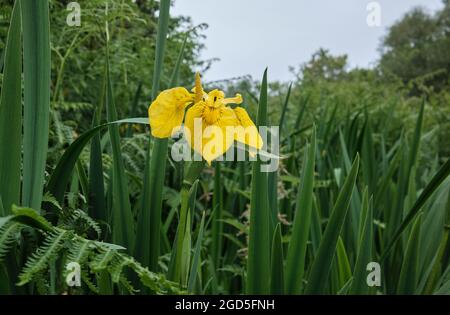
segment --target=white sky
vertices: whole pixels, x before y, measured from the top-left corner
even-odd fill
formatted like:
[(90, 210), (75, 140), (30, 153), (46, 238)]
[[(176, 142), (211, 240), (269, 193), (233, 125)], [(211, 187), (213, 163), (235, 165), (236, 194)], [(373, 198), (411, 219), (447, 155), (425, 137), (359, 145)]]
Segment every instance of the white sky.
[(321, 47), (328, 49), (334, 54), (348, 54), (351, 66), (368, 67), (379, 58), (378, 49), (381, 37), (386, 34), (386, 29), (414, 6), (424, 6), (430, 13), (442, 7), (442, 0), (377, 0), (381, 7), (381, 27), (369, 27), (366, 21), (368, 13), (367, 4), (373, 0), (175, 0), (175, 4), (171, 9), (171, 15), (184, 15), (191, 16), (194, 24), (207, 23), (209, 27), (204, 33), (207, 37), (204, 42), (206, 46), (201, 59), (220, 58), (204, 76), (207, 81), (218, 80), (250, 74), (255, 80), (260, 78), (266, 66), (269, 66), (269, 80), (289, 81), (292, 77), (288, 68), (309, 60), (312, 54)]

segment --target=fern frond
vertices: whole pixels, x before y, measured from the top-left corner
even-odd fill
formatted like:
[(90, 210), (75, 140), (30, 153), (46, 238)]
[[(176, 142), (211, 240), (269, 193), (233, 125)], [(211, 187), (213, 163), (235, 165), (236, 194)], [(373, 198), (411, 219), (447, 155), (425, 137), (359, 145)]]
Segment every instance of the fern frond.
[(134, 170), (134, 172), (139, 172), (140, 170), (140, 169), (137, 165), (134, 160), (129, 154), (125, 152), (125, 153), (122, 154), (125, 164), (127, 168), (130, 168)]
[(97, 236), (100, 236), (102, 233), (102, 231), (99, 224), (93, 219), (85, 212), (81, 210), (75, 210), (73, 214), (73, 219), (76, 220), (80, 220), (85, 222), (88, 227), (93, 229), (97, 234)]
[(22, 272), (19, 276), (19, 286), (23, 285), (33, 280), (34, 276), (38, 273), (45, 269), (48, 265), (49, 261), (57, 256), (58, 252), (61, 248), (62, 243), (69, 232), (64, 230), (59, 230), (61, 231), (50, 233), (44, 241), (44, 244), (38, 248), (36, 252), (32, 254), (30, 258), (28, 259)]
[(115, 254), (114, 250), (108, 248), (96, 256), (95, 257), (93, 261), (91, 262), (90, 267), (94, 272), (97, 272), (106, 269), (111, 260), (114, 258), (114, 254)]
[(15, 222), (10, 222), (3, 225), (0, 229), (0, 263), (9, 251), (13, 245), (14, 241), (16, 240), (17, 234), (21, 229), (22, 228), (22, 224)]
[[(146, 150), (141, 149), (144, 148), (145, 148), (147, 144), (148, 143), (140, 143), (143, 141), (141, 141), (138, 143), (135, 142), (137, 141), (130, 141), (129, 143), (125, 144), (124, 149), (125, 151), (126, 149), (126, 145), (129, 145), (134, 151), (135, 149), (135, 157), (137, 154), (138, 158), (139, 158), (143, 160), (146, 158)], [(132, 138), (133, 140), (138, 137), (135, 134), (134, 138)]]
[(117, 254), (123, 262), (123, 266), (127, 266), (131, 268), (138, 276), (143, 285), (149, 288), (153, 291), (164, 294), (171, 293), (179, 293), (181, 292), (178, 287), (178, 285), (166, 279), (163, 275), (154, 273), (148, 270), (148, 268), (144, 267), (132, 257), (126, 255), (121, 253), (117, 253)]
[(54, 102), (52, 103), (55, 109), (62, 111), (74, 111), (91, 110), (93, 107), (93, 105), (89, 103), (85, 102), (73, 102), (61, 101), (57, 101), (59, 102)]
[(42, 201), (45, 202), (47, 202), (54, 206), (60, 210), (62, 210), (62, 208), (58, 201), (56, 199), (50, 192), (46, 192), (43, 197)]
[(75, 238), (75, 239), (71, 244), (67, 258), (68, 262), (75, 262), (81, 265), (86, 261), (89, 255), (90, 251), (90, 241), (85, 239)]
[(91, 291), (97, 294), (99, 294), (100, 290), (99, 289), (92, 281), (88, 271), (87, 270), (82, 268), (81, 271), (81, 278), (83, 281)]
[[(107, 272), (112, 281), (131, 294), (137, 292), (127, 277), (123, 270), (127, 267), (135, 272), (144, 286), (159, 294), (180, 292), (178, 285), (166, 279), (163, 275), (154, 273), (144, 267), (132, 257), (122, 252), (125, 248), (121, 246), (100, 241), (90, 240), (78, 235), (74, 230), (55, 227), (36, 211), (26, 208), (13, 207), (13, 216), (9, 222), (4, 222), (0, 227), (0, 254), (5, 255), (15, 238), (16, 232), (23, 228), (22, 233), (26, 236), (26, 228), (34, 232), (30, 239), (37, 240), (35, 233), (37, 229), (46, 237), (41, 244), (36, 244), (37, 250), (30, 255), (19, 277), (19, 286), (34, 281), (39, 293), (47, 293), (49, 280), (46, 272), (49, 267), (49, 263), (59, 258), (63, 259), (62, 263), (67, 262), (75, 262), (80, 263), (82, 280), (92, 292), (96, 293), (100, 292), (94, 280), (94, 275), (100, 271)], [(67, 214), (66, 220), (70, 221), (75, 218), (83, 220), (93, 227), (97, 226), (95, 221), (90, 222), (90, 218), (81, 211)]]
[(101, 235), (102, 231), (99, 224), (85, 212), (79, 209), (73, 210), (65, 209), (62, 216), (60, 217), (60, 221), (58, 226), (63, 229), (72, 230), (76, 233), (81, 235), (86, 233), (89, 230), (94, 230), (98, 237)]
[(50, 286), (47, 279), (45, 278), (43, 274), (37, 274), (34, 279), (36, 287), (36, 290), (39, 295), (45, 295), (49, 294), (49, 290)]
[[(75, 237), (69, 242), (67, 256), (65, 257), (65, 261), (64, 266), (66, 266), (70, 263), (74, 262), (79, 264), (81, 268), (85, 262), (89, 259), (89, 255), (91, 250), (90, 245), (90, 241), (83, 238)], [(67, 268), (63, 268), (63, 278), (66, 278), (70, 270), (67, 270)]]
[(46, 232), (53, 232), (54, 228), (43, 216), (39, 214), (36, 210), (29, 208), (20, 207), (13, 205), (12, 210), (14, 216), (13, 220), (34, 228), (37, 228)]
[(132, 285), (130, 281), (127, 279), (125, 275), (121, 275), (120, 278), (120, 284), (127, 290), (129, 294), (134, 295), (134, 294), (139, 292), (139, 290), (135, 289)]
[(129, 261), (122, 259), (122, 257), (116, 253), (111, 261), (111, 263), (109, 267), (108, 268), (109, 274), (110, 272), (111, 279), (114, 283), (118, 283), (121, 279), (122, 273), (124, 267), (129, 264)]

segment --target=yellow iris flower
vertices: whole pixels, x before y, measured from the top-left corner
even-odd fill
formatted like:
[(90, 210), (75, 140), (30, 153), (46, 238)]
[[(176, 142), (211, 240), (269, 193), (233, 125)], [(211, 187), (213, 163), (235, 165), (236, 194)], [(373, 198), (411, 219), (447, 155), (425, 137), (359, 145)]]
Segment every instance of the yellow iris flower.
[[(208, 163), (225, 153), (231, 146), (235, 140), (259, 150), (263, 145), (263, 141), (255, 125), (244, 108), (240, 107), (232, 108), (227, 104), (241, 104), (243, 100), (240, 94), (232, 98), (225, 98), (224, 92), (216, 89), (206, 94), (202, 88), (199, 74), (196, 74), (195, 87), (190, 94), (184, 87), (178, 87), (166, 90), (160, 93), (150, 106), (148, 112), (152, 135), (158, 138), (167, 138), (174, 134), (181, 127), (184, 117), (184, 132), (189, 146), (202, 155)], [(187, 111), (185, 116), (185, 110), (190, 104), (194, 104)]]

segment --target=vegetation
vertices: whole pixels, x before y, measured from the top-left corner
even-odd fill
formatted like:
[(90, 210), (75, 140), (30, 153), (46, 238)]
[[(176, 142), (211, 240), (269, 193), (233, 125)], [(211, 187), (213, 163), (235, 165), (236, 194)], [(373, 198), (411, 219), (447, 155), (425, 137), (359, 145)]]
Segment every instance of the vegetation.
[[(417, 8), (392, 27), (383, 42), (381, 61), (374, 69), (348, 69), (346, 56), (333, 56), (322, 48), (306, 63), (292, 70), (297, 79), (289, 84), (270, 81), (270, 69), (264, 72), (261, 82), (246, 80), (205, 84), (209, 91), (216, 87), (243, 94), (244, 106), (258, 126), (277, 124), (280, 128), (280, 163), (277, 172), (261, 173), (262, 159), (248, 161), (178, 162), (170, 154), (176, 139), (153, 139), (148, 128), (147, 107), (163, 89), (179, 86), (194, 87), (194, 68), (206, 71), (211, 62), (199, 60), (202, 25), (193, 27), (188, 17), (170, 17), (170, 1), (83, 1), (83, 22), (79, 28), (66, 25), (67, 1), (1, 0), (0, 45), (1, 64), (0, 133), (0, 294), (444, 294), (450, 294), (450, 110), (449, 1), (444, 1), (444, 9), (431, 16)], [(72, 286), (66, 282), (69, 263), (80, 264), (81, 286)], [(373, 274), (366, 268), (373, 262), (380, 264), (380, 286), (367, 285)]]

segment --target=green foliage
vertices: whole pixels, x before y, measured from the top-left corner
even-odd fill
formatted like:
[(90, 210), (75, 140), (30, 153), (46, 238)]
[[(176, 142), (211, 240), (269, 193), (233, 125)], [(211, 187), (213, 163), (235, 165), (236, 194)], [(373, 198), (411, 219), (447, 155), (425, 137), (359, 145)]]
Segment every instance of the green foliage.
[(28, 259), (23, 270), (19, 277), (19, 286), (23, 285), (31, 281), (36, 275), (44, 270), (50, 262), (56, 258), (60, 249), (65, 238), (67, 235), (67, 231), (57, 231), (59, 232), (50, 233), (45, 238), (42, 244)]
[(49, 12), (48, 0), (40, 1), (20, 0), (23, 35), (23, 67), (24, 101), (23, 124), (23, 171), (22, 204), (36, 209), (40, 208), (42, 200), (49, 133), (50, 78), (51, 66)]
[(448, 51), (450, 44), (449, 28), (450, 22), (450, 6), (447, 2), (442, 10), (438, 11), (433, 15), (428, 14), (422, 8), (417, 8), (408, 13), (399, 21), (392, 26), (383, 41), (383, 54), (380, 63), (380, 67), (387, 77), (392, 76), (411, 86), (411, 92), (415, 94), (420, 92), (441, 91), (449, 88), (450, 62)]
[[(194, 28), (188, 17), (169, 17), (169, 1), (82, 1), (82, 27), (67, 27), (65, 1), (49, 0), (50, 33), (46, 22), (33, 27), (37, 19), (23, 26), (23, 49), (20, 44), (20, 13), (13, 1), (3, 1), (0, 16), (12, 23), (0, 23), (0, 49), (2, 53), (0, 119), (0, 176), (7, 179), (0, 187), (0, 293), (47, 294), (162, 294), (178, 293), (213, 294), (271, 293), (318, 294), (450, 294), (449, 240), (450, 146), (450, 95), (440, 69), (447, 66), (448, 7), (432, 16), (416, 10), (394, 25), (385, 39), (382, 61), (373, 69), (349, 69), (346, 56), (334, 56), (322, 48), (308, 62), (293, 70), (296, 77), (293, 83), (268, 82), (266, 70), (261, 83), (246, 78), (223, 84), (232, 92), (243, 93), (244, 105), (258, 126), (280, 123), (280, 151), (279, 170), (268, 174), (261, 171), (263, 151), (256, 161), (214, 161), (214, 169), (201, 162), (178, 162), (171, 157), (174, 139), (151, 139), (148, 132), (147, 106), (160, 90), (178, 85), (193, 86), (193, 69), (209, 65), (198, 60), (202, 25)], [(46, 1), (23, 0), (25, 16), (47, 19)], [(82, 287), (70, 289), (65, 282), (70, 261), (81, 266)], [(367, 264), (374, 261), (381, 264), (381, 287), (367, 287)], [(27, 47), (37, 55), (25, 54), (22, 76), (20, 51)], [(25, 100), (22, 116), (20, 87), (23, 79)], [(207, 89), (220, 86), (213, 82)]]
[[(250, 223), (248, 255), (246, 293), (249, 294), (269, 294), (269, 288), (270, 256), (270, 236), (271, 234), (269, 222), (269, 210), (268, 199), (266, 194), (268, 186), (267, 178), (267, 174), (261, 171), (261, 161), (259, 157), (252, 165), (251, 199), (250, 218)], [(258, 113), (256, 126), (265, 126), (267, 123), (267, 68), (263, 76), (259, 101)]]
[[(157, 264), (160, 251), (160, 234), (162, 203), (162, 192), (164, 184), (164, 175), (166, 168), (166, 160), (168, 145), (168, 139), (154, 139), (154, 144), (151, 152), (149, 146), (145, 165), (143, 181), (144, 185), (144, 193), (142, 196), (137, 238), (141, 245), (134, 249), (137, 256), (141, 261), (149, 266), (153, 270), (157, 270)], [(151, 95), (152, 101), (156, 98), (160, 85), (169, 19), (170, 0), (162, 0), (160, 3), (160, 17), (158, 20), (158, 33), (156, 47), (155, 62)], [(180, 63), (178, 62), (184, 53), (184, 46), (185, 42), (183, 42), (183, 48), (177, 61), (173, 76), (174, 80), (178, 75)], [(171, 82), (172, 86), (176, 82)]]
[(8, 154), (0, 154), (0, 178), (2, 178), (0, 185), (0, 194), (4, 207), (9, 210), (12, 204), (20, 201), (21, 152), (22, 140), (21, 136), (22, 128), (22, 90), (21, 80), (22, 60), (20, 57), (22, 48), (21, 39), (21, 18), (19, 1), (14, 7), (11, 19), (11, 25), (7, 39), (7, 44), (4, 50), (4, 62), (5, 64), (3, 73), (5, 84), (2, 86), (0, 100), (0, 148), (8, 148)]
[(32, 210), (23, 208), (14, 208), (14, 215), (7, 217), (8, 221), (0, 226), (0, 257), (4, 257), (17, 241), (20, 234), (26, 226), (37, 228), (44, 237), (34, 252), (28, 258), (19, 278), (18, 287), (33, 281), (39, 282), (45, 274), (57, 260), (63, 261), (60, 277), (61, 286), (60, 290), (67, 290), (65, 282), (66, 272), (65, 268), (67, 263), (76, 262), (82, 266), (82, 279), (90, 290), (94, 293), (99, 293), (95, 282), (99, 282), (99, 274), (104, 271), (110, 276), (113, 283), (131, 293), (137, 292), (132, 286), (124, 275), (127, 267), (135, 272), (142, 284), (155, 292), (163, 293), (178, 292), (175, 284), (169, 282), (162, 277), (149, 271), (131, 257), (120, 251), (124, 248), (111, 244), (87, 239), (79, 235), (73, 230), (67, 229), (63, 226), (51, 226), (44, 230), (37, 227), (46, 220)]
[(17, 222), (9, 222), (2, 225), (1, 224), (0, 231), (0, 262), (2, 261), (17, 239), (18, 233), (21, 227), (21, 224)]
[(311, 141), (305, 154), (301, 180), (301, 186), (298, 192), (296, 208), (292, 231), (291, 240), (289, 243), (286, 270), (286, 292), (290, 294), (297, 294), (301, 292), (303, 277), (305, 270), (305, 259), (311, 221), (314, 183), (314, 176), (316, 149), (316, 136), (314, 131)]
[(349, 208), (350, 198), (355, 185), (357, 175), (359, 166), (359, 156), (357, 155), (349, 174), (345, 181), (341, 190), (337, 198), (332, 211), (316, 256), (312, 265), (307, 285), (305, 291), (306, 294), (318, 294), (323, 292), (326, 284), (326, 280), (328, 277), (331, 267), (333, 256), (335, 252), (340, 232)]

